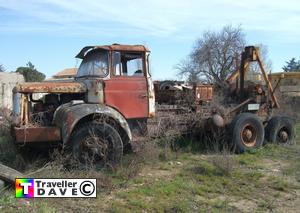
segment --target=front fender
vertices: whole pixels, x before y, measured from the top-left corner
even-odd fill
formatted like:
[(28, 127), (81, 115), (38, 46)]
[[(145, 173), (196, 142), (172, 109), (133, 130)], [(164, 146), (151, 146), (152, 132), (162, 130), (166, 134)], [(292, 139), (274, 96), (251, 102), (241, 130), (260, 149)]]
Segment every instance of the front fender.
[(73, 130), (78, 122), (83, 118), (90, 115), (95, 114), (104, 115), (109, 117), (113, 119), (120, 124), (120, 125), (124, 130), (127, 134), (129, 140), (132, 140), (132, 136), (131, 131), (127, 122), (123, 115), (116, 110), (108, 106), (100, 104), (91, 104), (81, 103), (75, 104), (72, 102), (65, 104), (58, 107), (54, 114), (53, 122), (56, 126), (60, 127), (62, 136), (63, 143), (67, 143), (70, 138)]

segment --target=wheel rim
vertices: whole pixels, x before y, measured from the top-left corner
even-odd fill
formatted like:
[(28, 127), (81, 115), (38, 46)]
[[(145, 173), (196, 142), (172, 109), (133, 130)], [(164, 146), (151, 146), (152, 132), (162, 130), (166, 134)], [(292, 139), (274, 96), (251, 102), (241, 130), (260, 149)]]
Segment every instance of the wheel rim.
[(255, 127), (251, 123), (247, 124), (243, 127), (241, 132), (240, 135), (241, 140), (243, 144), (247, 147), (254, 147), (256, 145), (257, 137), (257, 131)]
[(284, 127), (282, 128), (278, 131), (277, 137), (279, 142), (282, 143), (287, 143), (289, 140), (289, 135), (288, 130)]
[(109, 149), (108, 145), (108, 141), (101, 138), (96, 135), (92, 134), (91, 134), (82, 141), (80, 145), (80, 159), (87, 163), (106, 162), (108, 155)]

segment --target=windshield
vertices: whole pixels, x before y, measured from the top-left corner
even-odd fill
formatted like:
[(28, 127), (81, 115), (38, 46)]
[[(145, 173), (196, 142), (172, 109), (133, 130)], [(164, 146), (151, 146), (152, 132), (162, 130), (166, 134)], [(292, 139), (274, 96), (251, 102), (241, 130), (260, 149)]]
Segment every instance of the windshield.
[(76, 77), (93, 76), (100, 77), (104, 77), (108, 75), (108, 52), (106, 51), (95, 51), (88, 53), (88, 54), (83, 60), (78, 70), (77, 75)]

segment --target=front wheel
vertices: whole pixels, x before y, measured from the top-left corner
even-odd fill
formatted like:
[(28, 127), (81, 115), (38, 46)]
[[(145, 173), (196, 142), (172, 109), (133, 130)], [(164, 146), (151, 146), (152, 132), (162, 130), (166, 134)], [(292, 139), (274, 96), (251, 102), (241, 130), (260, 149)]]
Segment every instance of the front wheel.
[(235, 117), (230, 125), (230, 129), (231, 143), (233, 148), (236, 153), (242, 153), (249, 150), (255, 149), (262, 146), (264, 138), (264, 129), (262, 123), (256, 115), (249, 113), (241, 113)]
[(76, 130), (75, 131), (72, 136), (72, 150), (74, 158), (81, 163), (87, 164), (100, 165), (101, 167), (106, 166), (112, 166), (116, 164), (120, 163), (123, 153), (123, 145), (122, 140), (118, 132), (110, 125), (106, 123), (100, 123), (93, 121), (94, 122), (87, 123)]

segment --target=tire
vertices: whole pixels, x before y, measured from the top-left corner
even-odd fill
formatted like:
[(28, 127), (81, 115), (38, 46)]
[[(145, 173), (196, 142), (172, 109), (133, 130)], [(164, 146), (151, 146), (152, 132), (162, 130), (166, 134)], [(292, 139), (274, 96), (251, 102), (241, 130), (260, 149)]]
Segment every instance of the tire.
[(123, 143), (121, 138), (118, 132), (110, 125), (106, 123), (100, 123), (93, 121), (94, 122), (87, 123), (76, 130), (72, 136), (72, 140), (71, 138), (73, 156), (79, 163), (86, 164), (91, 164), (103, 167), (106, 166), (113, 166), (121, 162), (123, 154)]
[(277, 133), (276, 133), (279, 127), (280, 127), (281, 119), (279, 116), (274, 116), (276, 117), (271, 118), (267, 124), (266, 128), (265, 129), (265, 138), (267, 143), (276, 143), (276, 137)]
[(234, 118), (230, 125), (230, 130), (229, 128), (230, 133), (231, 145), (233, 149), (233, 151), (237, 153), (241, 153), (261, 147), (263, 143), (264, 139), (264, 128), (262, 123), (259, 119), (255, 114), (247, 113), (241, 113)]
[(276, 143), (276, 137), (279, 126), (280, 128), (281, 118), (278, 116), (276, 116), (270, 119), (265, 129), (266, 134), (265, 136), (267, 143)]
[(266, 127), (266, 140), (270, 143), (284, 144), (288, 144), (292, 143), (295, 136), (295, 131), (294, 127), (295, 123), (294, 122), (291, 118), (284, 116), (276, 116), (271, 119), (268, 123)]

